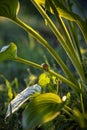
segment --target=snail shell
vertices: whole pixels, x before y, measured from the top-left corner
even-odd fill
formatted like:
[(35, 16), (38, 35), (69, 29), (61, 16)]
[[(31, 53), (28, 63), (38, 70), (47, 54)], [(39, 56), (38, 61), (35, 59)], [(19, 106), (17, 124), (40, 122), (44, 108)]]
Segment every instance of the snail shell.
[(41, 66), (42, 66), (44, 70), (48, 71), (49, 70), (49, 66), (45, 63), (42, 63)]

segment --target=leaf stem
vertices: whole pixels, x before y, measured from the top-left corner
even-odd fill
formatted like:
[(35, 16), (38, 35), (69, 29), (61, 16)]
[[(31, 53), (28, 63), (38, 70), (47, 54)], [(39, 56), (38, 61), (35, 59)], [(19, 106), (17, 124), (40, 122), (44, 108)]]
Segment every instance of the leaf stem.
[(63, 108), (62, 110), (68, 115), (72, 118), (70, 119), (73, 119), (73, 116), (70, 112)]
[(83, 82), (84, 81), (87, 80), (85, 78), (84, 71), (82, 65), (79, 61), (76, 55), (75, 54), (77, 53), (73, 53), (72, 46), (68, 46), (68, 45), (60, 32), (52, 21), (43, 9), (38, 3), (37, 1), (31, 0), (31, 1), (35, 6), (40, 13), (44, 18), (45, 19), (47, 20), (49, 26), (57, 38), (64, 49), (72, 62), (77, 71), (77, 72)]
[(17, 18), (16, 19), (15, 17), (14, 22), (16, 22), (16, 24), (17, 24), (22, 27), (22, 28), (28, 32), (36, 39), (45, 47), (56, 61), (58, 63), (65, 74), (73, 83), (78, 84), (76, 80), (73, 76), (69, 69), (68, 68), (64, 63), (57, 53), (55, 51), (48, 43), (42, 36), (29, 26), (27, 25), (23, 22)]
[[(82, 111), (83, 115), (85, 113), (84, 109), (83, 96), (81, 91), (80, 95), (80, 99)], [(80, 87), (81, 90), (82, 88), (82, 83), (79, 83)]]
[(63, 109), (62, 110), (72, 118), (70, 119), (74, 119), (75, 118), (73, 114), (73, 110), (69, 107), (65, 105)]
[(79, 87), (75, 84), (66, 78), (55, 72), (51, 70), (49, 70), (49, 73), (57, 77), (67, 84), (68, 85), (77, 92), (79, 93), (80, 91)]
[(25, 64), (29, 65), (38, 69), (43, 70), (43, 67), (40, 65), (35, 63), (28, 60), (22, 59), (24, 58), (17, 57), (13, 60), (24, 64)]
[[(66, 78), (59, 74), (49, 69), (48, 71), (47, 69), (47, 72), (55, 76), (61, 80), (73, 89), (78, 93), (80, 93), (80, 89), (77, 87), (78, 86)], [(13, 60), (26, 64), (27, 64), (31, 66), (39, 69), (44, 70), (46, 71), (43, 66), (40, 65), (30, 61), (24, 59), (19, 57), (17, 57)]]

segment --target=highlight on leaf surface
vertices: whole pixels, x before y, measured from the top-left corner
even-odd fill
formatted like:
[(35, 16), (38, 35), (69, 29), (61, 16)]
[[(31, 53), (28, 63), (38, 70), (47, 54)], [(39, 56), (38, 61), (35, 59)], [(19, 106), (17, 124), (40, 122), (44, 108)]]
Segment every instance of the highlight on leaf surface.
[(9, 45), (3, 47), (0, 52), (0, 62), (6, 60), (12, 60), (17, 57), (17, 47), (14, 43), (10, 43)]
[(71, 21), (74, 21), (79, 27), (83, 35), (86, 42), (87, 44), (87, 26), (86, 22), (82, 20), (80, 16), (73, 12), (68, 10), (62, 3), (63, 2), (61, 2), (57, 0), (51, 0), (51, 1), (50, 3), (50, 0), (42, 0), (44, 1), (40, 0), (35, 0), (35, 2), (43, 6), (48, 10), (55, 15), (54, 12), (53, 12), (50, 4), (52, 2), (58, 12), (58, 14), (59, 16)]
[(37, 2), (42, 5), (45, 5), (45, 0), (34, 0)]
[(0, 16), (7, 17), (7, 18), (14, 19), (15, 18), (17, 14), (19, 9), (19, 5), (18, 0), (0, 0)]
[(33, 128), (39, 125), (41, 125), (47, 122), (52, 120), (57, 117), (60, 113), (61, 109), (64, 107), (65, 103), (66, 102), (62, 102), (59, 96), (55, 94), (51, 93), (46, 93), (44, 94), (39, 94), (39, 96), (37, 96), (32, 99), (31, 100), (28, 106), (25, 110), (23, 114), (23, 125), (24, 129), (28, 130)]

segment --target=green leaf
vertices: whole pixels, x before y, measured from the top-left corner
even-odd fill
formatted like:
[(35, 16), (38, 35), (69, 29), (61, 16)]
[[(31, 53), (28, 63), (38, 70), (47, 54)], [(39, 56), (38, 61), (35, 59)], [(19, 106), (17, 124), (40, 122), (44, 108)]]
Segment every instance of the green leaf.
[(68, 9), (64, 7), (66, 6), (64, 6), (57, 0), (53, 0), (55, 4), (57, 9), (60, 16), (68, 20), (73, 21), (78, 25), (81, 30), (86, 41), (87, 43), (87, 23), (86, 22), (82, 20), (82, 18), (75, 13), (67, 10)]
[(36, 1), (42, 5), (45, 5), (45, 0), (34, 0)]
[(42, 124), (52, 120), (60, 114), (60, 110), (64, 107), (65, 102), (62, 102), (59, 96), (55, 94), (51, 93), (46, 93), (44, 94), (40, 94), (32, 99), (28, 106), (25, 110), (23, 114), (23, 125), (24, 129), (28, 130)]
[(87, 113), (83, 114), (77, 109), (75, 109), (74, 108), (73, 113), (75, 117), (75, 120), (79, 123), (80, 127), (84, 129), (85, 127), (86, 129), (85, 130), (87, 129), (87, 124), (86, 126), (87, 122), (86, 120), (87, 118), (87, 114), (85, 114)]
[(12, 60), (17, 57), (17, 47), (14, 43), (10, 43), (9, 45), (3, 47), (0, 52), (0, 62), (6, 60)]
[(41, 93), (39, 92), (41, 92), (41, 87), (37, 84), (36, 83), (35, 85), (28, 87), (18, 94), (8, 105), (7, 114), (6, 112), (6, 117), (4, 118), (6, 118), (19, 109), (23, 104), (24, 103), (28, 100), (29, 100), (30, 96), (36, 93), (37, 92)]
[(50, 1), (51, 0), (43, 0), (43, 3), (42, 0), (34, 0), (37, 2), (47, 8), (52, 14), (52, 10), (51, 9), (49, 10), (50, 7), (51, 6), (46, 3), (49, 1), (49, 3), (51, 3), (53, 1), (55, 5), (57, 9), (59, 16), (71, 21), (73, 21), (78, 25), (82, 32), (86, 42), (87, 42), (87, 23), (81, 19), (82, 18), (75, 13), (70, 11), (60, 2), (58, 1), (60, 0), (54, 0)]
[(18, 0), (0, 0), (0, 16), (6, 17), (12, 19), (14, 19), (16, 16), (18, 12), (19, 8)]

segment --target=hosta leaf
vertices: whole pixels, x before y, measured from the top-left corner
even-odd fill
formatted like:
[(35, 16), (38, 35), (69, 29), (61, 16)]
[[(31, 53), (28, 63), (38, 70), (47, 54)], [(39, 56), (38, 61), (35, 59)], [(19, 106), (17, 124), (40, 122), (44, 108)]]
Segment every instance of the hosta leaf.
[(59, 0), (53, 0), (57, 9), (58, 9), (58, 12), (60, 16), (65, 18), (71, 21), (73, 21), (78, 24), (78, 25), (81, 30), (86, 41), (87, 43), (87, 23), (81, 19), (82, 18), (73, 12), (67, 10), (67, 8), (66, 8), (59, 2), (57, 1)]
[(23, 125), (24, 129), (28, 130), (39, 125), (43, 125), (42, 124), (52, 120), (53, 119), (60, 114), (60, 110), (64, 107), (65, 102), (62, 102), (59, 96), (55, 94), (51, 93), (46, 93), (44, 94), (40, 94), (31, 100), (31, 101), (28, 106), (25, 110), (23, 114)]
[(17, 57), (17, 47), (14, 43), (10, 43), (9, 45), (3, 47), (0, 52), (0, 62), (5, 60), (9, 60), (13, 59)]
[[(68, 10), (67, 9), (61, 2), (58, 1), (60, 0), (51, 0), (51, 3), (52, 1), (57, 9), (59, 16), (71, 21), (73, 21), (78, 25), (81, 30), (86, 41), (87, 43), (87, 23), (80, 18), (80, 16), (79, 16), (73, 12), (72, 12)], [(37, 2), (42, 5), (46, 7), (49, 11), (51, 11), (52, 14), (52, 10), (51, 9), (49, 10), (50, 6), (50, 0), (44, 0), (43, 1), (42, 3), (42, 0), (34, 0)], [(48, 2), (49, 1), (49, 5), (48, 3), (47, 5)], [(48, 7), (46, 6), (48, 5)]]
[(31, 95), (32, 95), (37, 92), (41, 92), (41, 87), (37, 84), (34, 85), (29, 87), (28, 87), (25, 89), (20, 93), (9, 103), (8, 108), (6, 115), (6, 118), (19, 109), (23, 103), (29, 99)]
[(1, 16), (13, 19), (15, 18), (18, 12), (19, 4), (18, 5), (18, 0), (0, 0), (0, 16)]

